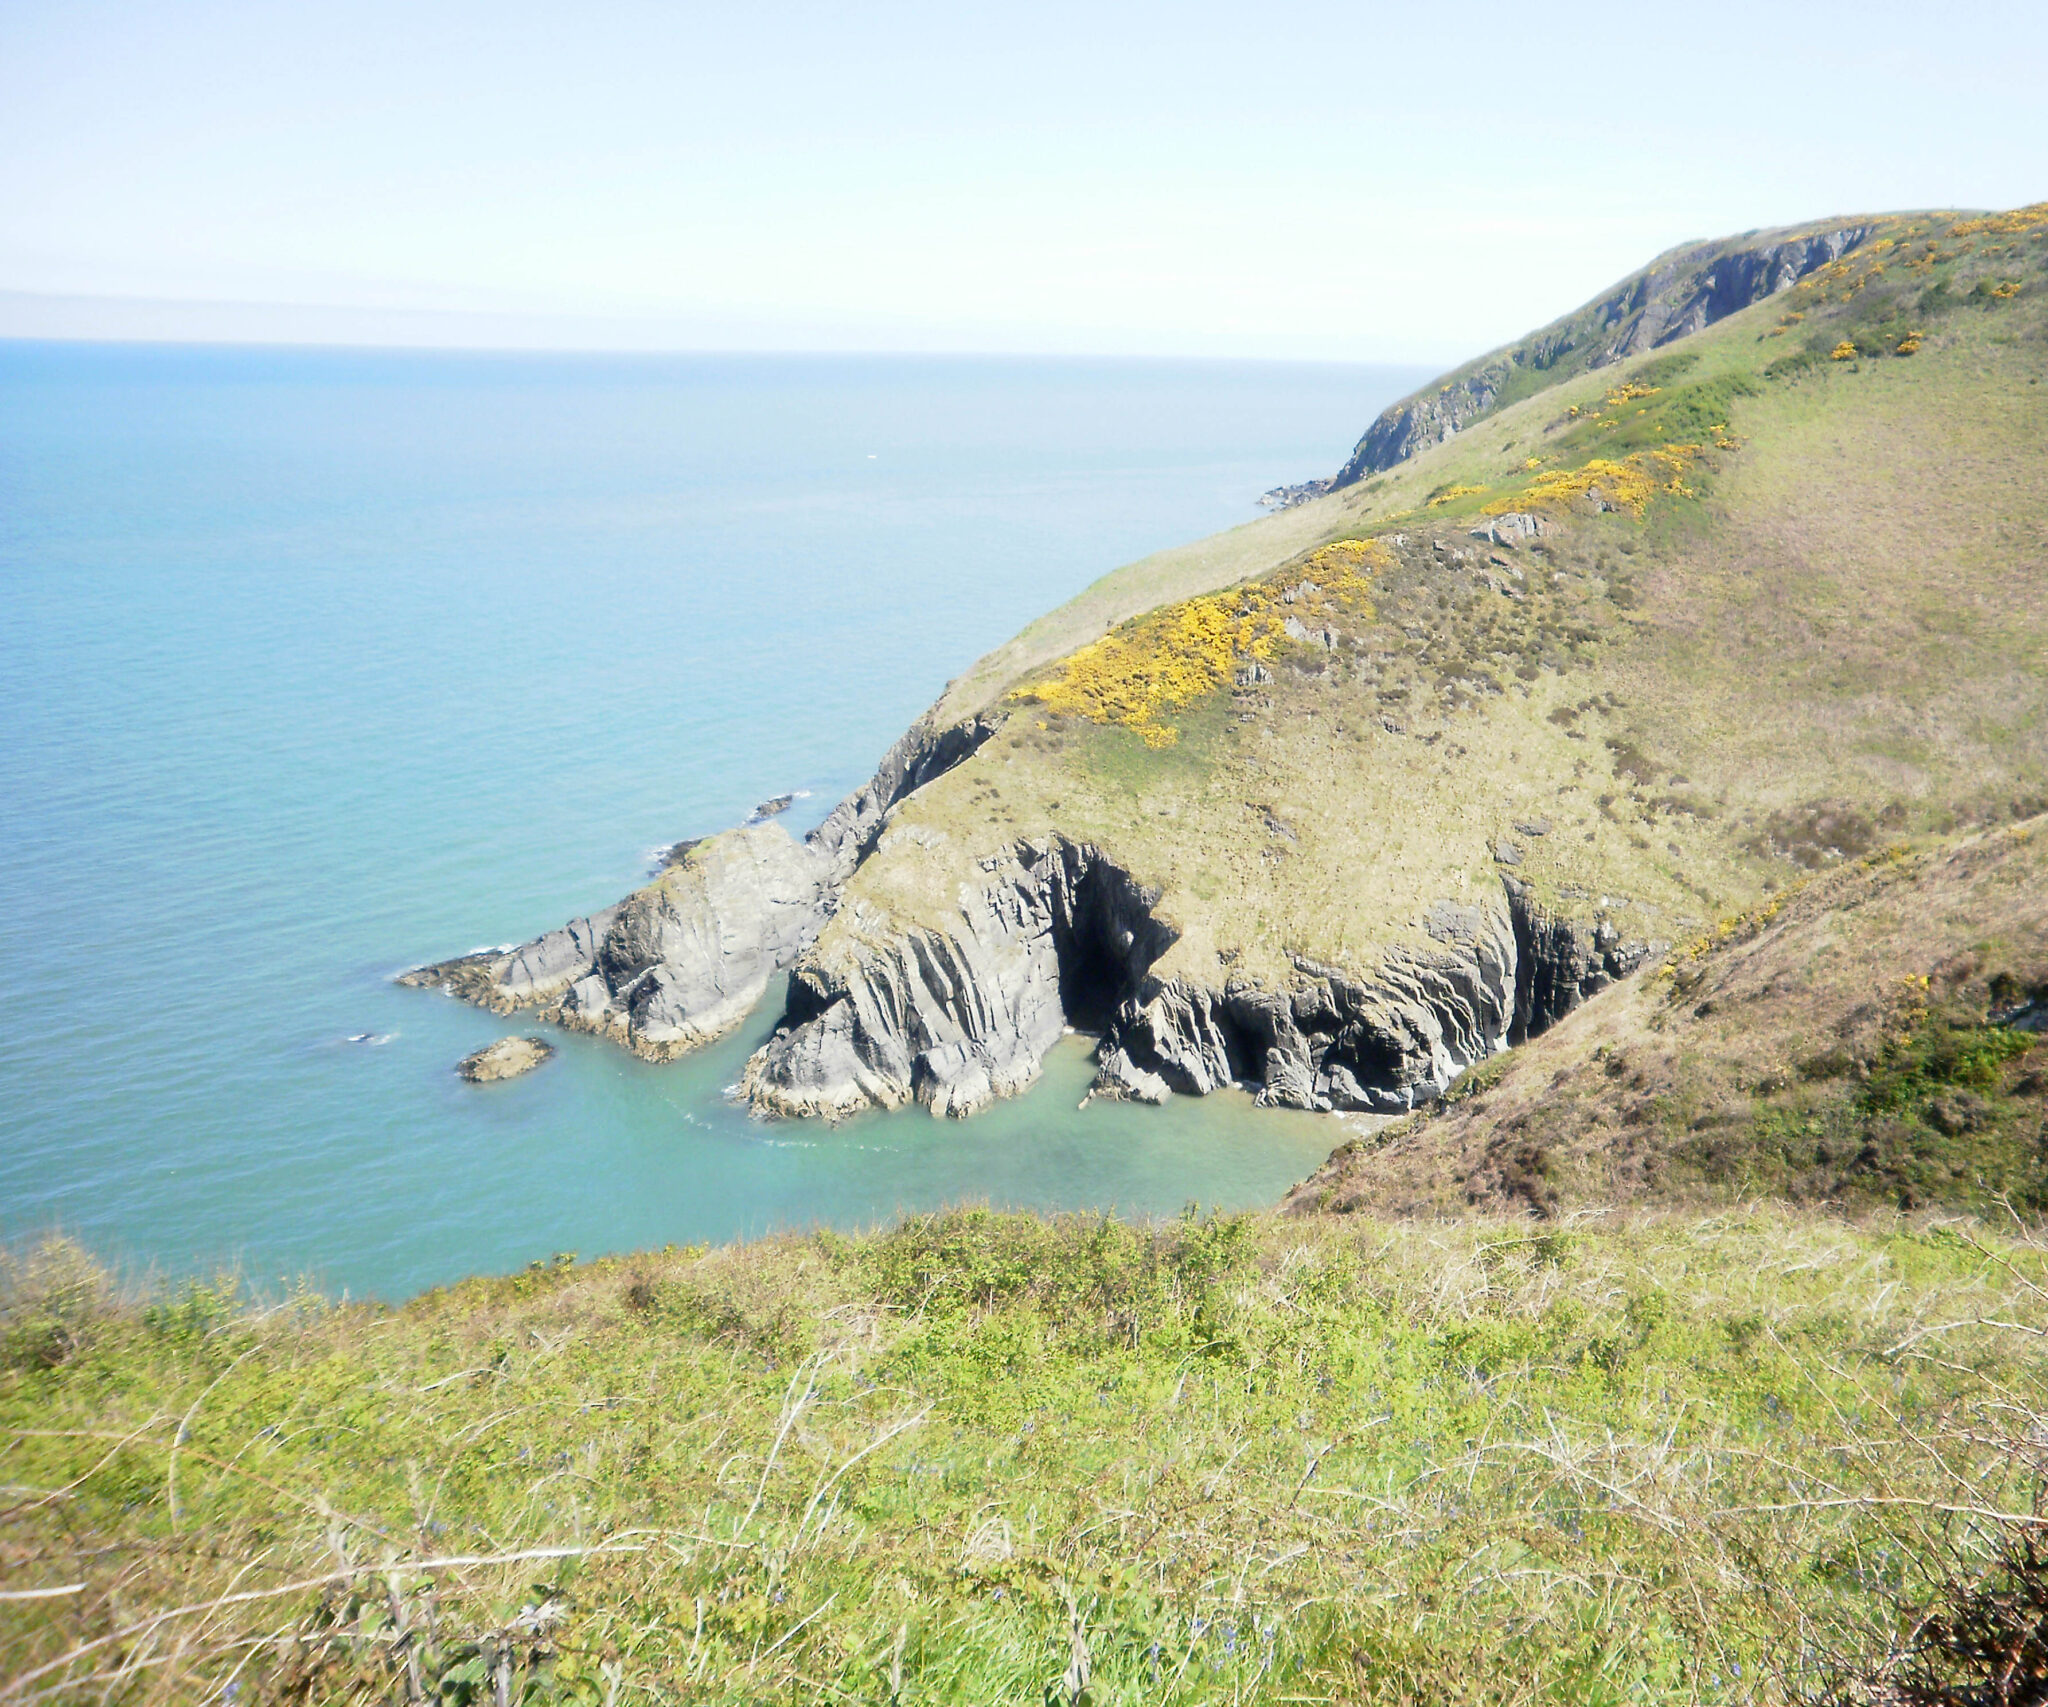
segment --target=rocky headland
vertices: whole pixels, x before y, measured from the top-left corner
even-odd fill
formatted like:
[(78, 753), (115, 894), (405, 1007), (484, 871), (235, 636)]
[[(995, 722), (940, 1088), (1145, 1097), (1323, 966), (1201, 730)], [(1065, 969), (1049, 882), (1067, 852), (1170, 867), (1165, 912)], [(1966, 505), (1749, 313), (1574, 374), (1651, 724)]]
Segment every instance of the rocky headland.
[(830, 1118), (913, 1103), (960, 1117), (1025, 1088), (1068, 1027), (1099, 1036), (1097, 1094), (1156, 1100), (1242, 1083), (1276, 1105), (1397, 1115), (1436, 1102), (1471, 1067), (1549, 1029), (1599, 991), (1807, 873), (1900, 836), (1983, 822), (2048, 791), (2038, 647), (2048, 413), (2039, 390), (2043, 209), (1986, 218), (1934, 214), (1836, 221), (1677, 250), (1583, 308), (1384, 412), (1338, 474), (1268, 496), (1283, 513), (1112, 576), (964, 674), (813, 833), (793, 838), (767, 806), (741, 827), (677, 847), (656, 879), (611, 907), (519, 946), (406, 974), (504, 1014), (525, 1009), (662, 1061), (731, 1031), (787, 973), (786, 1007), (742, 1083), (762, 1113)]

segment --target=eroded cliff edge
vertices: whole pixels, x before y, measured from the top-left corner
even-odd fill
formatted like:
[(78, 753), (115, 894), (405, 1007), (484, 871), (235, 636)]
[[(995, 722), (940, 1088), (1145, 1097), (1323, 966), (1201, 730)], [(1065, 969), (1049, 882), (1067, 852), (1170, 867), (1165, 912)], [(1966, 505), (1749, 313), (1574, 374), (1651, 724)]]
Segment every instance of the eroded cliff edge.
[(1097, 1093), (1160, 1102), (1173, 1093), (1203, 1095), (1232, 1084), (1255, 1086), (1262, 1102), (1305, 1109), (1403, 1112), (1438, 1097), (1464, 1068), (1551, 1023), (1587, 996), (1638, 967), (1650, 949), (1604, 923), (1585, 925), (1545, 916), (1510, 877), (1498, 902), (1474, 907), (1441, 901), (1424, 915), (1432, 951), (1393, 947), (1363, 975), (1295, 958), (1293, 978), (1279, 988), (1241, 977), (1213, 987), (1152, 973), (1179, 933), (1155, 912), (1160, 896), (1094, 846), (1053, 837), (984, 861), (989, 882), (965, 890), (952, 927), (891, 929), (883, 919), (853, 920), (831, 955), (811, 955), (798, 965), (782, 1027), (748, 1065), (745, 1088), (756, 1106), (778, 1114), (835, 1116), (918, 1101), (937, 1114), (969, 1115), (1033, 1082), (1046, 1052), (1070, 1025), (1099, 1031)]
[(1683, 315), (1633, 322), (1642, 350), (1507, 400), (1365, 484), (1239, 532), (1211, 571), (1183, 561), (1166, 595), (1142, 575), (1061, 626), (1062, 644), (992, 654), (807, 838), (755, 823), (683, 848), (655, 881), (612, 907), (511, 951), (441, 964), (408, 976), (505, 1011), (527, 1006), (663, 1059), (731, 1029), (787, 971), (787, 1008), (743, 1079), (761, 1111), (830, 1117), (910, 1103), (961, 1116), (1026, 1087), (1065, 1028), (1098, 1034), (1101, 1094), (1151, 1098), (1249, 1083), (1270, 1103), (1394, 1113), (1431, 1101), (1469, 1064), (1544, 1030), (1657, 951), (1898, 834), (1977, 821), (2048, 795), (2047, 702), (2031, 595), (2048, 563), (2010, 531), (2014, 503), (2048, 514), (2041, 457), (2048, 424), (2029, 354), (2047, 334), (2036, 262), (2048, 241), (2045, 207), (1987, 219), (1934, 216), (1842, 223), (1799, 239), (1821, 256), (1766, 254), (1762, 297), (1693, 331)]
[(758, 1006), (773, 978), (790, 967), (833, 914), (844, 883), (871, 849), (892, 806), (972, 753), (993, 729), (979, 717), (944, 726), (921, 718), (890, 750), (867, 785), (846, 798), (801, 842), (772, 818), (674, 847), (656, 879), (611, 906), (511, 949), (465, 956), (407, 971), (399, 983), (444, 991), (503, 1015), (531, 1008), (566, 1028), (606, 1036), (649, 1060), (670, 1060), (733, 1030)]

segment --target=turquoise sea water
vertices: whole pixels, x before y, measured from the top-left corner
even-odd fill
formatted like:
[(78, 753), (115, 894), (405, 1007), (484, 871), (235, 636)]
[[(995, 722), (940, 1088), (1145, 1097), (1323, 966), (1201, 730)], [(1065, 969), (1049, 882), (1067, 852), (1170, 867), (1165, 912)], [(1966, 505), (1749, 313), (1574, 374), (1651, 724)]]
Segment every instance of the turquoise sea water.
[(657, 845), (730, 825), (766, 795), (808, 789), (792, 828), (815, 821), (966, 663), (1103, 572), (1148, 551), (1251, 518), (1261, 489), (1337, 465), (1370, 415), (1422, 374), (1338, 366), (893, 358), (516, 356), (0, 344), (0, 1235), (63, 1228), (114, 1260), (177, 1275), (221, 1264), (385, 1296), (550, 1255), (734, 1238), (780, 1226), (854, 1225), (957, 1200), (1147, 1212), (1268, 1200), (1319, 1160), (1336, 1135), (1325, 1121), (1259, 1112), (1235, 1094), (1158, 1109), (1077, 1105), (1091, 1072), (1080, 1042), (1064, 1045), (1032, 1094), (961, 1125), (913, 1111), (830, 1128), (755, 1123), (720, 1094), (773, 1018), (687, 1062), (655, 1068), (581, 1037), (528, 1079), (471, 1088), (450, 1070), (463, 1053), (521, 1026), (389, 982), (406, 964), (535, 934), (633, 887)]

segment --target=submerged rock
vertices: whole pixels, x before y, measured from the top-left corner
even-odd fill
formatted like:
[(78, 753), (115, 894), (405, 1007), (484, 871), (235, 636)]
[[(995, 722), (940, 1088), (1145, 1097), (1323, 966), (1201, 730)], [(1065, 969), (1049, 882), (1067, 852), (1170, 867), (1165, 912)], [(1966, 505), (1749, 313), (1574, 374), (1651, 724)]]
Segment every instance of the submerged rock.
[(554, 1055), (554, 1047), (544, 1039), (536, 1036), (507, 1037), (467, 1056), (458, 1064), (457, 1071), (465, 1079), (473, 1083), (493, 1082), (520, 1076), (537, 1068)]

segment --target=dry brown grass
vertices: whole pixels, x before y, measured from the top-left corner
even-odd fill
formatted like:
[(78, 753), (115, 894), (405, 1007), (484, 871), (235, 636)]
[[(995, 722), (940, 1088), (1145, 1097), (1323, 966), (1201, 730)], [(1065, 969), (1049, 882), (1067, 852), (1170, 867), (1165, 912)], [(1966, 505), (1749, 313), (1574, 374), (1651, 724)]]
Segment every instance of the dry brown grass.
[(2018, 1193), (2032, 1215), (2048, 1208), (2048, 1138), (2042, 1101), (2048, 1085), (2023, 1033), (1997, 1045), (2002, 1070), (1979, 1086), (1946, 1087), (1931, 1080), (1910, 1106), (1872, 1094), (1873, 1079), (1942, 1027), (1970, 1029), (2048, 989), (2048, 821), (2038, 820), (1912, 851), (1899, 847), (1813, 876), (1675, 949), (1668, 963), (1597, 997), (1547, 1034), (1472, 1073), (1441, 1110), (1344, 1147), (1289, 1200), (1298, 1209), (1463, 1212), (1476, 1205), (1556, 1214), (1579, 1202), (1736, 1200), (1760, 1193), (1867, 1201), (1978, 1202)]

